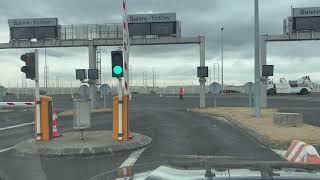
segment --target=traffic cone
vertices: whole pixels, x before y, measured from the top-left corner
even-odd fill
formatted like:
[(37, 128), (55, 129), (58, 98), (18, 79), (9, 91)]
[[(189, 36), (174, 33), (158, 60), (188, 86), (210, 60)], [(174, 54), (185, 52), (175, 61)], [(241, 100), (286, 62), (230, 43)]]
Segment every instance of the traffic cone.
[(129, 129), (128, 138), (131, 139), (132, 139), (133, 136), (130, 130)]
[(58, 117), (55, 111), (53, 111), (52, 116), (53, 116), (52, 119), (53, 133), (53, 137), (56, 138), (54, 137), (59, 137), (59, 132), (58, 132), (56, 120)]

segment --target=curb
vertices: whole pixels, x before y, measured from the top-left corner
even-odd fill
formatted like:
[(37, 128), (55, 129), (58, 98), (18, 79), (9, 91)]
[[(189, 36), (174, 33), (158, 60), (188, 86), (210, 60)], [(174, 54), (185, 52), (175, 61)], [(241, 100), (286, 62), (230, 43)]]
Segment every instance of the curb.
[[(208, 116), (222, 118), (229, 122), (230, 122), (231, 125), (237, 128), (248, 137), (252, 140), (259, 144), (263, 147), (273, 149), (287, 150), (289, 147), (291, 143), (291, 142), (282, 143), (272, 140), (268, 137), (261, 134), (247, 127), (246, 127), (240, 123), (238, 121), (227, 115), (219, 114), (213, 114), (203, 113), (206, 114)], [(318, 150), (316, 151), (320, 151), (320, 145), (318, 144), (310, 144), (313, 146)]]
[(14, 146), (15, 155), (25, 157), (35, 157), (33, 156), (40, 157), (52, 158), (67, 157), (87, 157), (99, 155), (108, 155), (123, 152), (131, 151), (139, 149), (148, 146), (152, 141), (151, 137), (136, 133), (132, 135), (138, 139), (133, 139), (127, 142), (120, 143), (115, 145), (95, 147), (91, 147), (69, 148), (60, 149), (46, 148), (42, 148), (40, 149), (36, 148), (30, 149), (30, 147), (34, 142), (30, 139), (21, 142)]

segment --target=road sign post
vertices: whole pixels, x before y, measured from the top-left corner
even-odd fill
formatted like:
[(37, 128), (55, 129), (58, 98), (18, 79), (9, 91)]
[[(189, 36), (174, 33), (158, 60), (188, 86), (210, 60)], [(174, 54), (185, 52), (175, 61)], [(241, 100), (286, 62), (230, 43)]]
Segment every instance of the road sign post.
[(103, 95), (103, 99), (104, 103), (103, 102), (104, 106), (103, 104), (104, 108), (106, 108), (106, 95)]
[(213, 93), (213, 102), (214, 100), (213, 104), (215, 108), (217, 106), (216, 103), (216, 95), (221, 93), (222, 89), (222, 86), (219, 84), (215, 82), (214, 81), (211, 85), (210, 83), (209, 90), (209, 91), (212, 95)]
[(250, 82), (247, 82), (244, 86), (244, 93), (248, 95), (249, 108), (252, 107), (252, 95), (253, 95), (255, 91), (254, 92), (255, 88), (254, 90), (255, 86), (254, 83)]
[(249, 108), (252, 107), (252, 92), (250, 88), (249, 93)]
[(109, 86), (106, 84), (102, 84), (99, 89), (100, 93), (103, 97), (104, 104), (104, 108), (106, 108), (106, 98), (107, 94), (109, 94), (111, 89), (110, 86)]

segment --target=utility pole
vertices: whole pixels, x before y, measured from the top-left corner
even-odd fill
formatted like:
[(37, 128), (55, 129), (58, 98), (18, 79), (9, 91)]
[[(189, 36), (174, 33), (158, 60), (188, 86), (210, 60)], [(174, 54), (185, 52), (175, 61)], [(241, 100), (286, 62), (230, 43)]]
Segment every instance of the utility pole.
[(260, 66), (261, 68), (260, 60), (259, 35), (259, 2), (260, 1), (256, 0), (254, 2), (254, 34), (255, 42), (254, 40), (255, 67), (255, 102), (255, 115), (256, 117), (260, 117), (261, 113), (260, 100)]
[(214, 74), (213, 78), (213, 81), (216, 82), (216, 64), (214, 64), (213, 71), (213, 76)]
[(64, 82), (65, 81), (61, 80), (61, 93), (63, 96), (64, 92)]
[(221, 80), (222, 94), (224, 94), (224, 79), (223, 74), (224, 76), (223, 72), (224, 74), (223, 70), (223, 66), (224, 50), (224, 35), (223, 33), (224, 29), (222, 26), (221, 31)]
[(147, 76), (147, 72), (143, 72), (144, 74), (144, 81), (145, 93), (147, 93), (147, 92), (148, 82), (147, 84), (148, 81)]
[(217, 74), (217, 78), (219, 84), (220, 81), (220, 70), (219, 63), (217, 63), (217, 70), (218, 68)]
[(209, 67), (209, 86), (211, 84), (212, 80), (212, 69), (211, 71)]
[(153, 93), (155, 93), (155, 80), (154, 67), (153, 68)]

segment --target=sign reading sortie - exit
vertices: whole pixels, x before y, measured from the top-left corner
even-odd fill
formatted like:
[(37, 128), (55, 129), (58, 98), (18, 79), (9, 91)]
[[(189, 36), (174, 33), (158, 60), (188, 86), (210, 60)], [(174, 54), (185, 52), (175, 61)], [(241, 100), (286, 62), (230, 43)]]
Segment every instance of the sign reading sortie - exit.
[(32, 18), (28, 19), (9, 19), (8, 21), (9, 27), (30, 27), (53, 26), (57, 26), (58, 24), (58, 19), (56, 18)]
[(159, 22), (167, 22), (176, 21), (176, 13), (160, 13), (158, 14), (140, 14), (128, 15), (128, 23), (142, 23)]

